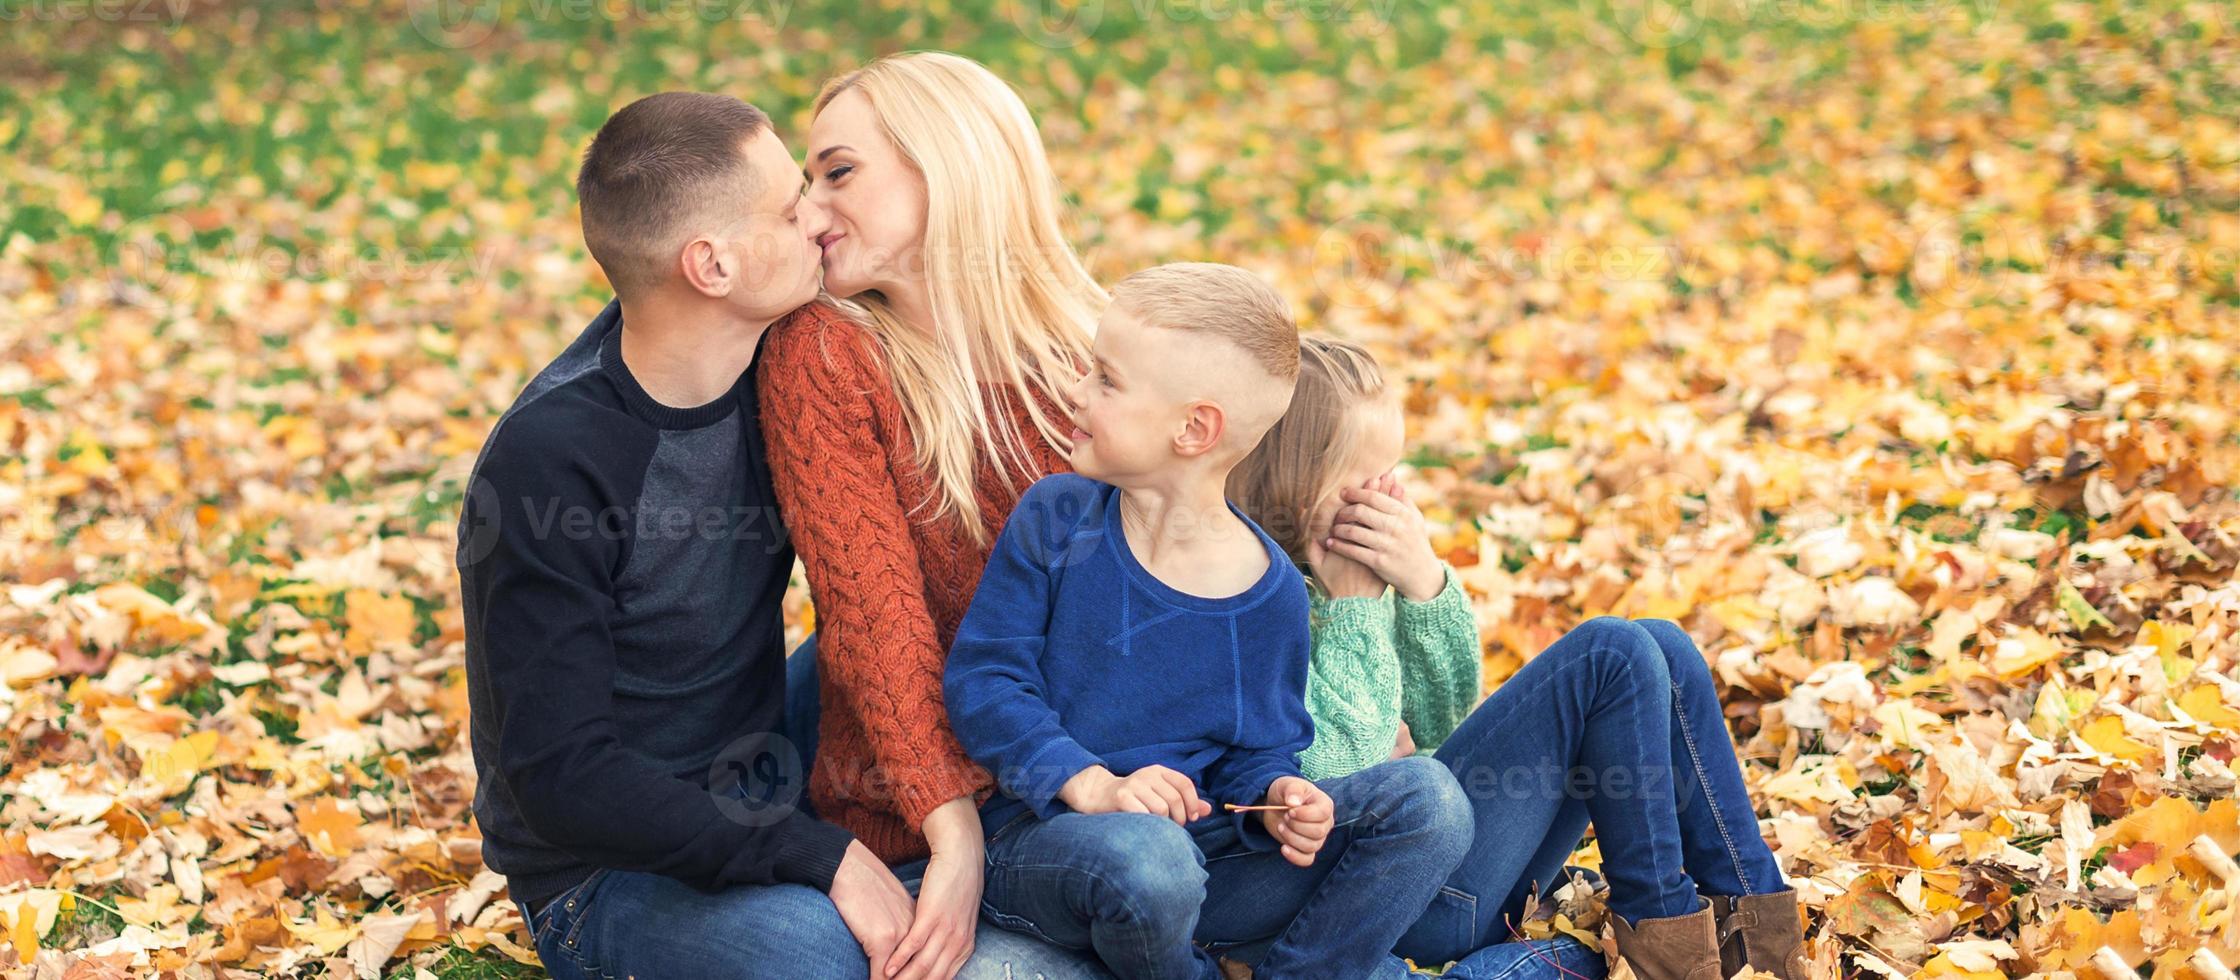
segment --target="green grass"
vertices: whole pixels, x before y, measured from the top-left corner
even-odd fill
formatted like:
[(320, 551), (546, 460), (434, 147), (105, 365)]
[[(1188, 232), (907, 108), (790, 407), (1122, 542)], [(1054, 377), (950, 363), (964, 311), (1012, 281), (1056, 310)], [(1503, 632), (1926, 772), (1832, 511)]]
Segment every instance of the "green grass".
[[(517, 963), (494, 950), (486, 949), (477, 954), (453, 947), (426, 968), (443, 980), (525, 980), (547, 976), (542, 969)], [(410, 965), (401, 965), (388, 974), (388, 980), (410, 980), (416, 973)]]

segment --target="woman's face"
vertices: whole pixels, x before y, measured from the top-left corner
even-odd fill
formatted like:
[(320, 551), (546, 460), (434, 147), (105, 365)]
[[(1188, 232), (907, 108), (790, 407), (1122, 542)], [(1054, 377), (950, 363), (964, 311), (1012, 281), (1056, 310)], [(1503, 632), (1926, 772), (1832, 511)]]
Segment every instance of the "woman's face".
[(844, 299), (875, 289), (890, 295), (899, 287), (917, 289), (923, 277), (922, 248), (926, 216), (926, 185), (923, 177), (903, 156), (878, 123), (868, 98), (860, 91), (851, 89), (834, 98), (811, 122), (805, 169), (809, 184), (807, 198), (830, 215), (830, 229), (820, 237), (825, 290)]
[[(1404, 421), (1396, 399), (1388, 396), (1352, 407), (1347, 424), (1357, 426), (1358, 438), (1349, 459), (1340, 473), (1338, 487), (1360, 487), (1392, 470), (1399, 463), (1404, 447)], [(1310, 540), (1319, 541), (1328, 535), (1335, 513), (1345, 504), (1335, 489), (1316, 504), (1309, 521)]]

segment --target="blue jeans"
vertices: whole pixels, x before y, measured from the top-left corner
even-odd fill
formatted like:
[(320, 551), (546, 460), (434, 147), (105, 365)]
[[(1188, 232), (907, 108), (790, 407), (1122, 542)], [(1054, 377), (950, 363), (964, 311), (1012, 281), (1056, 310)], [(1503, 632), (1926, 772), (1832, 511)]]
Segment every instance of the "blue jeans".
[(1188, 830), (1163, 817), (1140, 814), (1062, 814), (1047, 820), (1025, 816), (996, 831), (989, 841), (984, 910), (991, 919), (1059, 945), (1093, 950), (1117, 976), (1131, 980), (1219, 978), (1213, 953), (1253, 962), (1255, 978), (1403, 976), (1406, 967), (1388, 951), (1460, 859), (1472, 832), (1469, 808), (1448, 770), (1429, 759), (1402, 759), (1320, 784), (1335, 803), (1335, 829), (1312, 865), (1301, 869), (1285, 860), (1256, 819), (1241, 828), (1225, 815), (1195, 822)]
[[(974, 953), (958, 976), (958, 980), (1108, 980), (1112, 976), (1093, 956), (1056, 946), (997, 927), (983, 920), (976, 929)], [(821, 704), (816, 667), (816, 637), (813, 632), (787, 659), (786, 717), (784, 735), (793, 742), (802, 758), (804, 778), (813, 770), (821, 715)], [(907, 890), (916, 895), (927, 863), (923, 859), (893, 868)], [(806, 793), (800, 804), (809, 809)]]
[(821, 716), (821, 700), (816, 659), (817, 637), (813, 632), (788, 656), (784, 733), (797, 749), (803, 764), (804, 777), (811, 771), (817, 746)]
[(1787, 887), (1758, 827), (1707, 664), (1687, 634), (1671, 622), (1600, 617), (1581, 624), (1523, 667), (1470, 715), (1434, 754), (1456, 775), (1473, 807), (1477, 829), (1471, 848), (1428, 909), (1397, 946), (1400, 954), (1435, 964), (1510, 938), (1509, 926), (1534, 888), (1548, 886), (1591, 822), (1597, 833), (1612, 911), (1632, 921), (1693, 913), (1703, 895), (1761, 894)]
[[(709, 980), (848, 980), (870, 976), (866, 956), (826, 894), (802, 885), (737, 886), (715, 893), (702, 892), (665, 875), (602, 869), (526, 917), (541, 960), (555, 980), (602, 980), (607, 977), (702, 978)], [(976, 933), (974, 954), (958, 974), (959, 980), (1109, 980), (1110, 974), (1090, 958), (985, 924)], [(916, 894), (925, 864), (918, 862), (896, 869), (909, 891)]]
[[(1418, 959), (1418, 966), (1433, 967), (1461, 957), (1445, 976), (1459, 980), (1538, 980), (1561, 977), (1573, 980), (1599, 980), (1606, 971), (1601, 952), (1565, 937), (1542, 941), (1504, 942), (1505, 934), (1477, 946), (1431, 960)], [(816, 638), (813, 633), (788, 657), (787, 734), (803, 757), (805, 773), (813, 763), (821, 706), (816, 665)], [(1244, 959), (1265, 951), (1272, 942), (1264, 940), (1219, 950), (1234, 958)], [(1027, 955), (1050, 948), (1039, 940), (1018, 935), (1014, 954), (1031, 963)], [(977, 949), (986, 950), (990, 943), (989, 929), (980, 931)], [(1038, 974), (1021, 971), (1022, 980)], [(1003, 921), (992, 912), (986, 917)]]
[(710, 894), (659, 874), (601, 869), (526, 917), (544, 968), (557, 980), (592, 980), (614, 976), (716, 978), (720, 980), (803, 977), (868, 978), (866, 957), (825, 893), (797, 884), (736, 887)]

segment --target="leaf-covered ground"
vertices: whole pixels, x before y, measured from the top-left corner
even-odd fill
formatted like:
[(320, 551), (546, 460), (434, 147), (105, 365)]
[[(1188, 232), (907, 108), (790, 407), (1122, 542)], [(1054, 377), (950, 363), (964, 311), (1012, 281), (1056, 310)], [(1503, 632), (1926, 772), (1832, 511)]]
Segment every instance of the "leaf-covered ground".
[(520, 916), (478, 858), (451, 539), (460, 483), (493, 417), (606, 296), (580, 245), (569, 185), (576, 153), (611, 108), (658, 88), (721, 89), (760, 103), (796, 136), (817, 83), (860, 59), (911, 46), (975, 55), (1023, 91), (1079, 211), (1077, 241), (1107, 280), (1156, 261), (1210, 257), (1259, 269), (1295, 300), (1306, 326), (1370, 342), (1410, 387), (1412, 479), (1480, 602), (1490, 677), (1501, 677), (1576, 621), (1601, 612), (1682, 620), (1716, 665), (1767, 832), (1808, 899), (1820, 963), (1869, 976), (2140, 972), (2211, 977), (2207, 955), (2240, 963), (2233, 758), (2240, 736), (2240, 286), (2240, 19), (2228, 3), (1909, 0), (1254, 3), (940, 1), (923, 10), (814, 3), (508, 3), (487, 23), (442, 3), (19, 5), (0, 43), (0, 531), (0, 961), (19, 973), (508, 977), (531, 973)]

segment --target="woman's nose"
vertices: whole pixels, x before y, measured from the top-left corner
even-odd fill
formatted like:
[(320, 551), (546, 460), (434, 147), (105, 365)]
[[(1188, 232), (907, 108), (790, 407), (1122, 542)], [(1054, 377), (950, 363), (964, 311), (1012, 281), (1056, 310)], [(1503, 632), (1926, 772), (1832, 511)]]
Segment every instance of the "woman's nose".
[(813, 242), (831, 229), (831, 213), (812, 198), (805, 197), (799, 206), (798, 211), (803, 234)]

